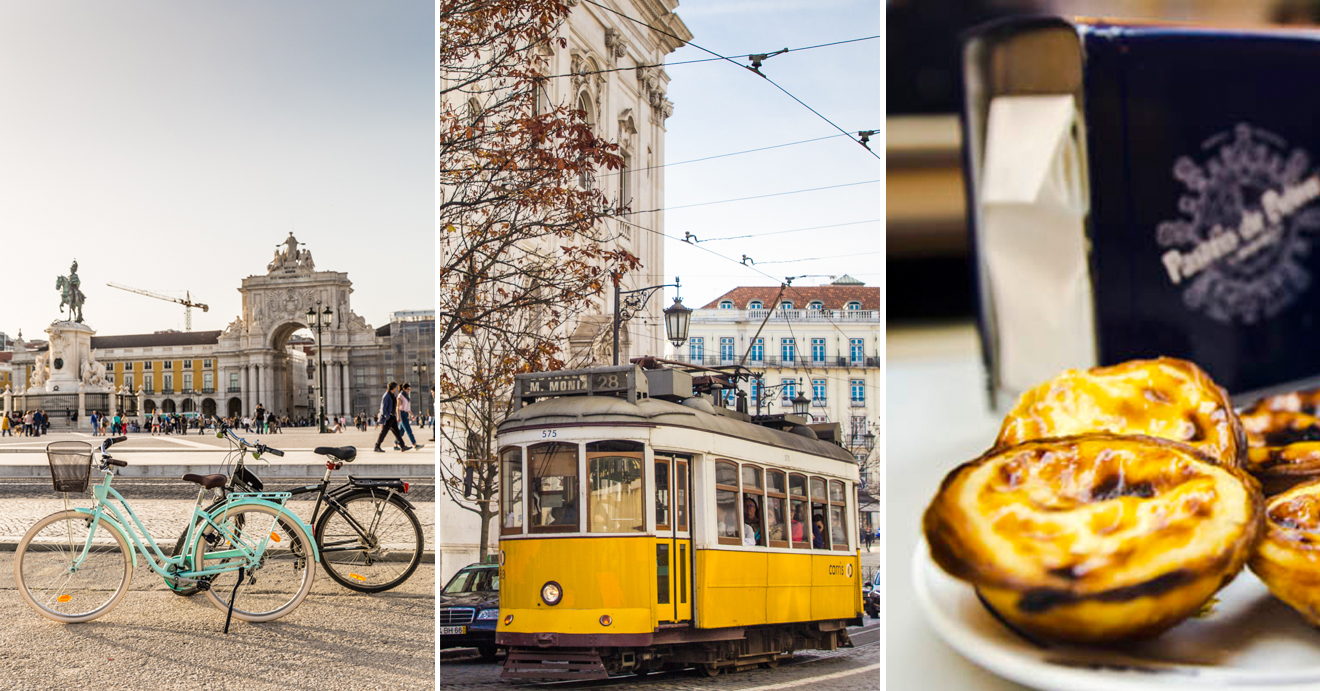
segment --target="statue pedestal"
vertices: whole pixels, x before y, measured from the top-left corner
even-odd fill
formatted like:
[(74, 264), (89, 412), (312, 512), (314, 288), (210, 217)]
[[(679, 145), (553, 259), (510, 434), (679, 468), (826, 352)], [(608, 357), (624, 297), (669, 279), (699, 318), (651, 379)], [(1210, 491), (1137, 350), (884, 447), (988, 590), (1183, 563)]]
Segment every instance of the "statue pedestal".
[(80, 368), (84, 360), (93, 360), (93, 353), (90, 341), (95, 331), (84, 324), (66, 321), (52, 323), (45, 331), (49, 336), (49, 350), (43, 359), (49, 368), (49, 375), (44, 384), (43, 390), (48, 393), (77, 393), (81, 379)]

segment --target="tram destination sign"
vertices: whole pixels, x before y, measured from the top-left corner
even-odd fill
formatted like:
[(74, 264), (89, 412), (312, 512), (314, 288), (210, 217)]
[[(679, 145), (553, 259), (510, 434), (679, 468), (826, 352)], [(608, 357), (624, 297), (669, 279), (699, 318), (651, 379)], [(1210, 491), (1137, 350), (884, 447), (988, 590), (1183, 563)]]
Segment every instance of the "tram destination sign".
[(648, 394), (647, 381), (640, 367), (629, 365), (521, 374), (517, 375), (515, 382), (515, 397), (520, 407), (545, 397), (608, 395), (625, 397), (634, 404), (639, 398), (646, 398)]

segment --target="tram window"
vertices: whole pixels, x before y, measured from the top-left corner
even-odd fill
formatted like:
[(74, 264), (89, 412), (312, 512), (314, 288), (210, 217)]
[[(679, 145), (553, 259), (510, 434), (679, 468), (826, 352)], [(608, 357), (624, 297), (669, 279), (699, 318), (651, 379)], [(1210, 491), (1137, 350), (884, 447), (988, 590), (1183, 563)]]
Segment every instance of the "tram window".
[(656, 456), (655, 461), (655, 498), (656, 524), (657, 530), (670, 530), (670, 488), (669, 483), (670, 459)]
[(677, 531), (687, 532), (688, 528), (688, 464), (683, 461), (676, 461), (676, 479), (675, 483), (676, 493), (676, 506), (675, 510), (677, 521)]
[(770, 547), (788, 547), (789, 545), (784, 514), (787, 500), (785, 493), (785, 474), (778, 471), (766, 470), (767, 495), (766, 500), (766, 522), (768, 539)]
[(718, 522), (718, 540), (720, 544), (741, 545), (741, 522), (738, 517), (738, 475), (736, 466), (729, 462), (716, 462), (716, 503)]
[(534, 445), (528, 448), (528, 492), (530, 505), (527, 524), (531, 532), (575, 532), (579, 530), (578, 491), (579, 486), (578, 463), (578, 445), (560, 442), (548, 442)]
[(503, 518), (501, 530), (501, 534), (521, 534), (523, 530), (522, 461), (522, 449), (513, 447), (503, 451), (501, 455), (503, 469), (504, 473), (501, 484), (501, 499), (503, 504), (502, 513)]
[(790, 508), (791, 515), (790, 522), (790, 533), (794, 548), (808, 549), (811, 545), (811, 525), (808, 514), (807, 491), (807, 477), (793, 473), (789, 478)]
[(588, 483), (588, 511), (589, 533), (645, 532), (643, 450), (642, 444), (636, 442), (606, 441), (587, 444)]
[(829, 523), (831, 530), (831, 540), (834, 550), (841, 550), (846, 551), (848, 547), (848, 541), (846, 532), (844, 490), (843, 482), (838, 481), (829, 482), (830, 506)]
[(811, 535), (812, 549), (829, 549), (829, 532), (825, 483), (824, 478), (810, 477), (811, 505)]
[(742, 545), (747, 546), (765, 546), (764, 503), (761, 469), (754, 466), (742, 465), (742, 479), (743, 497), (742, 512), (744, 527)]

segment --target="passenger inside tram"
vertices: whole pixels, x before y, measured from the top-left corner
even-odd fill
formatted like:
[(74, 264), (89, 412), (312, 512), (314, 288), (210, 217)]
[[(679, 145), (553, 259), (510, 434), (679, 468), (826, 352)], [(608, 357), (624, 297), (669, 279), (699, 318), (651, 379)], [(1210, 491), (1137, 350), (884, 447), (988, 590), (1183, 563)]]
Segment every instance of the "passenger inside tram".
[(805, 542), (803, 522), (804, 518), (804, 504), (798, 502), (794, 502), (794, 508), (791, 525), (792, 542)]
[(764, 546), (764, 538), (761, 531), (761, 513), (755, 496), (746, 496), (744, 500), (744, 511), (743, 542), (744, 546)]
[(826, 547), (825, 542), (825, 526), (822, 514), (816, 514), (813, 518), (813, 535), (812, 546), (816, 549), (823, 549)]

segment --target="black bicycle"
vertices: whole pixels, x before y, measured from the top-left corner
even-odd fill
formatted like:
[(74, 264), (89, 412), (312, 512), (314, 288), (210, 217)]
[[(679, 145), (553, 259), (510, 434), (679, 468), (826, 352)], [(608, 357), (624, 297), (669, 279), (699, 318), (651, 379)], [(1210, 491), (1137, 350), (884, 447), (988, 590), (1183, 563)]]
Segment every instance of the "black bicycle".
[[(331, 473), (356, 458), (356, 447), (315, 447), (314, 453), (328, 457), (325, 474), (318, 484), (284, 490), (294, 495), (318, 493), (310, 523), (321, 557), (321, 564), (332, 579), (345, 587), (359, 592), (376, 593), (398, 587), (414, 573), (421, 560), (424, 544), (423, 531), (412, 504), (404, 496), (410, 485), (398, 478), (358, 478), (350, 475), (346, 484), (330, 488)], [(260, 443), (250, 443), (222, 424), (216, 436), (229, 439), (234, 447), (224, 465), (235, 464), (230, 475), (207, 476), (224, 482), (216, 488), (219, 495), (212, 506), (221, 505), (229, 493), (262, 491), (264, 484), (243, 462), (249, 452), (256, 461), (264, 454), (283, 456), (283, 452)], [(173, 590), (177, 595), (188, 596), (200, 591), (195, 585), (180, 583)], [(176, 555), (184, 549), (186, 531), (173, 548)]]

